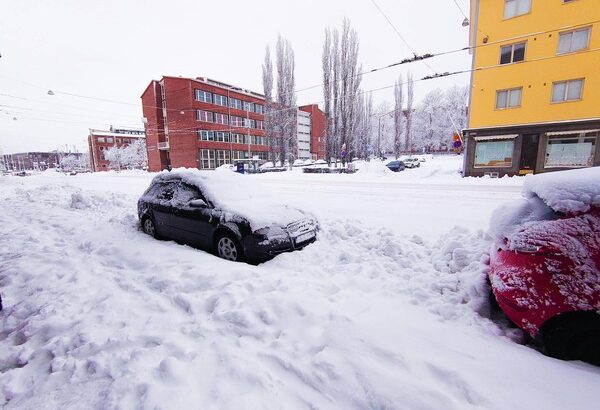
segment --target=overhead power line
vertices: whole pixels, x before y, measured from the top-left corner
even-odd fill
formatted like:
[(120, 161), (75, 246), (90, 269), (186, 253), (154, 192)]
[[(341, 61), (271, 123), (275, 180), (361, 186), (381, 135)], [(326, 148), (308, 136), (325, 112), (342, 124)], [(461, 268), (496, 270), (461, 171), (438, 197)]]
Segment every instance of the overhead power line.
[[(391, 64), (361, 72), (357, 76), (364, 75), (381, 71), (398, 66), (433, 58), (465, 51), (470, 51), (481, 48), (514, 41), (528, 37), (540, 35), (560, 31), (570, 30), (588, 26), (600, 23), (600, 19), (588, 22), (574, 25), (564, 26), (552, 29), (542, 31), (532, 32), (507, 38), (490, 41), (486, 43), (478, 45), (459, 48), (436, 53), (429, 53), (421, 55), (416, 54), (412, 56)], [(140, 104), (113, 100), (109, 99), (53, 90), (53, 94), (61, 94), (86, 99), (132, 106), (140, 107)], [(0, 96), (24, 100), (28, 100), (46, 104), (59, 105), (81, 109), (81, 107), (70, 106), (47, 101), (35, 100), (23, 97), (0, 93)], [(15, 79), (4, 76), (0, 77), (25, 84), (32, 87), (48, 91), (49, 88)], [(296, 93), (313, 89), (323, 86), (322, 83), (292, 91)], [(167, 112), (186, 112), (195, 111), (195, 109), (183, 109), (167, 108)], [(471, 69), (449, 73), (453, 75), (475, 71), (478, 69)], [(158, 109), (162, 109), (162, 106), (145, 105), (141, 105), (142, 108)], [(450, 76), (434, 72), (430, 75), (437, 78)], [(564, 56), (553, 56), (548, 58)], [(383, 88), (383, 89), (390, 88), (392, 86)], [(118, 114), (114, 113), (114, 115), (124, 115)]]

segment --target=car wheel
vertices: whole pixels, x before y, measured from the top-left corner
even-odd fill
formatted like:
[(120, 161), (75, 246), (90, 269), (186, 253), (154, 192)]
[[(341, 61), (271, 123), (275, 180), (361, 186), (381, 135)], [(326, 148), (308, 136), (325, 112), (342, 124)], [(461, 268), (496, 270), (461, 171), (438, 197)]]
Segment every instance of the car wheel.
[(231, 261), (244, 261), (243, 252), (241, 247), (238, 241), (232, 235), (225, 233), (220, 233), (215, 242), (217, 256), (223, 259)]
[(159, 238), (156, 231), (156, 227), (154, 221), (149, 217), (144, 217), (142, 220), (142, 229), (146, 234), (151, 236), (155, 238)]
[(564, 360), (581, 360), (596, 365), (600, 365), (600, 315), (592, 312), (580, 312), (572, 314), (566, 314), (560, 315), (553, 319), (542, 328), (542, 338), (547, 355)]

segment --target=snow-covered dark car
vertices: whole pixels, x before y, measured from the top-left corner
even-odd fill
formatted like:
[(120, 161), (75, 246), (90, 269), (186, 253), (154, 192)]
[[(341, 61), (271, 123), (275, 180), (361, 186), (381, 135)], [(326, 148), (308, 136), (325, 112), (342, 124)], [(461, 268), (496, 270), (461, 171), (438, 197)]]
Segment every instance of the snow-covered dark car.
[(388, 162), (386, 165), (387, 168), (394, 172), (400, 172), (405, 170), (405, 165), (402, 161), (396, 160), (395, 160)]
[(281, 253), (302, 249), (316, 240), (318, 224), (314, 218), (302, 211), (292, 207), (273, 203), (268, 192), (262, 193), (257, 183), (246, 176), (224, 171), (202, 171), (190, 169), (178, 169), (170, 172), (165, 171), (157, 175), (138, 202), (138, 214), (142, 230), (153, 237), (173, 240), (215, 253), (219, 257), (233, 261), (242, 261), (257, 263), (265, 261)]
[(600, 167), (538, 175), (527, 179), (524, 186), (525, 200), (497, 209), (492, 218), (491, 229), (496, 243), (491, 252), (489, 278), (496, 300), (509, 319), (542, 344), (548, 355), (567, 360), (581, 360), (600, 365)]

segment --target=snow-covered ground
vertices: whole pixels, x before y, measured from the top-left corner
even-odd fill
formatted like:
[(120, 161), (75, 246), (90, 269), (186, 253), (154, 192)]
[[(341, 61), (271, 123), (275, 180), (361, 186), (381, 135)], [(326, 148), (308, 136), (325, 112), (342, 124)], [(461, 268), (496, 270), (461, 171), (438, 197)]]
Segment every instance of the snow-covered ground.
[(8, 409), (81, 408), (206, 409), (469, 409), (597, 409), (600, 369), (581, 363), (560, 362), (518, 343), (521, 333), (487, 319), (487, 290), (484, 279), (488, 221), (493, 209), (519, 197), (523, 178), (491, 179), (460, 179), (458, 156), (429, 160), (420, 168), (393, 175), (374, 163), (353, 175), (312, 175), (293, 172), (256, 176), (282, 199), (318, 215), (322, 229), (318, 241), (301, 252), (286, 254), (260, 266), (231, 263), (188, 247), (149, 238), (137, 229), (136, 202), (153, 175), (139, 172), (92, 174), (69, 176), (51, 172), (24, 178), (0, 176), (0, 288), (6, 308), (0, 314), (0, 405)]

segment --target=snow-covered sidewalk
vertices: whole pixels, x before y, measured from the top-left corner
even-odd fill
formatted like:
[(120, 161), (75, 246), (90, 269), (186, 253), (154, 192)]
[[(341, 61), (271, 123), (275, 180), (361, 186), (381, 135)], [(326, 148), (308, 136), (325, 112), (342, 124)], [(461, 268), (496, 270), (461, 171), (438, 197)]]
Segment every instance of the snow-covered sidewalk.
[[(518, 181), (472, 182), (450, 178), (402, 180), (369, 176), (335, 176), (281, 175), (258, 176), (273, 189), (319, 216), (322, 230), (318, 241), (301, 252), (286, 254), (260, 266), (231, 263), (188, 247), (149, 238), (138, 231), (135, 204), (152, 176), (140, 173), (68, 176), (46, 174), (22, 179), (10, 177), (0, 180), (0, 287), (6, 306), (0, 314), (0, 405), (8, 409), (73, 408), (334, 409), (449, 409), (482, 408), (596, 409), (600, 386), (600, 369), (580, 363), (560, 362), (514, 342), (519, 334), (487, 320), (484, 254), (489, 244), (484, 221), (496, 204), (518, 196)], [(405, 194), (417, 199), (386, 206), (391, 197), (398, 200)], [(433, 214), (447, 208), (449, 215)], [(413, 220), (429, 214), (430, 220)]]

